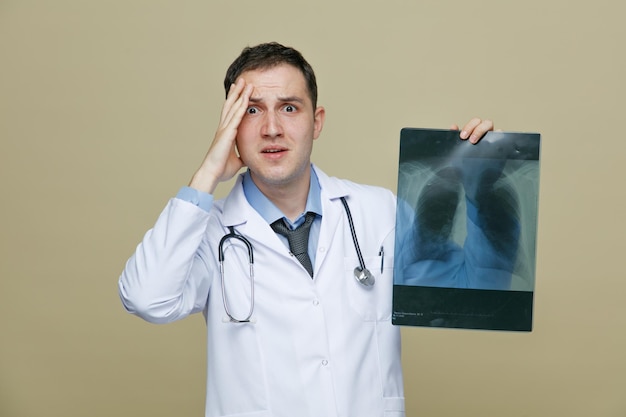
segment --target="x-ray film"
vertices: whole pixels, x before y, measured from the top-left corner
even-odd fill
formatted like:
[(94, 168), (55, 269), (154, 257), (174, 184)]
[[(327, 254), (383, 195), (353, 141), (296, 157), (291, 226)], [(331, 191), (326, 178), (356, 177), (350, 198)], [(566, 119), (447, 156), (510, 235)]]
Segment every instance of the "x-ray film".
[(520, 331), (531, 331), (534, 293), (539, 176), (540, 135), (535, 133), (490, 132), (476, 145), (460, 140), (458, 131), (404, 128), (401, 133), (399, 165), (394, 272), (393, 323), (397, 325)]

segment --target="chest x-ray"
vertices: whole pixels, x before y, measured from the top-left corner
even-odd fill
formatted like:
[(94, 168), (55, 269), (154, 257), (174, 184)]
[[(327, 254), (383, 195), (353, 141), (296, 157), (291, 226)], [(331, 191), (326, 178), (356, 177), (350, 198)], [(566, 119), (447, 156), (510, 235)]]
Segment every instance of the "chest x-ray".
[(532, 311), (535, 280), (535, 256), (539, 179), (540, 134), (490, 132), (476, 145), (460, 140), (456, 131), (423, 129), (403, 129), (401, 133), (399, 166), (394, 277), (393, 323), (402, 325), (528, 331), (532, 330)]

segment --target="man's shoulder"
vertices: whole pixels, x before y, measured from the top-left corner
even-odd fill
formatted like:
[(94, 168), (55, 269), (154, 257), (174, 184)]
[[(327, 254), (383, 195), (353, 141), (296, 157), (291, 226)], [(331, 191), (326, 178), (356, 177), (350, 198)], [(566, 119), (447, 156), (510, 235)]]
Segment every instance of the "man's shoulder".
[(352, 196), (352, 194), (356, 194), (356, 196), (368, 196), (395, 200), (395, 195), (389, 189), (379, 186), (356, 182), (349, 179), (329, 176), (316, 167), (316, 173), (320, 181), (322, 188), (337, 194), (337, 197), (346, 196)]
[(386, 188), (379, 186), (368, 184), (360, 183), (347, 179), (341, 179), (337, 178), (338, 181), (340, 181), (351, 191), (350, 194), (355, 194), (358, 196), (365, 196), (373, 198), (390, 199), (395, 200), (395, 196), (392, 191)]

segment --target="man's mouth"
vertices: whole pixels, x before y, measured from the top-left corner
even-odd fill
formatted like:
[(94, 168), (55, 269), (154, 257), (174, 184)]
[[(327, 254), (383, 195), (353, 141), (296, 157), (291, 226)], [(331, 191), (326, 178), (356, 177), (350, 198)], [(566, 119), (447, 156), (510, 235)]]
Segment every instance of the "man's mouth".
[(285, 151), (285, 149), (277, 149), (274, 148), (270, 149), (266, 149), (262, 150), (262, 153), (277, 153)]

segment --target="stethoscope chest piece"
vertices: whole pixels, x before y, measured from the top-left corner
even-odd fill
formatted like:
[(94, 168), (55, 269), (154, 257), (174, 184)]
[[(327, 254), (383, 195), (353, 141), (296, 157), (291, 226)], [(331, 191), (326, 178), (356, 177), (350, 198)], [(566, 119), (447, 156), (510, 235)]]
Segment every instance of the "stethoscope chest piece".
[(361, 284), (367, 286), (373, 286), (375, 282), (375, 278), (370, 272), (367, 268), (361, 268), (360, 266), (356, 266), (354, 270), (354, 274), (357, 281)]

